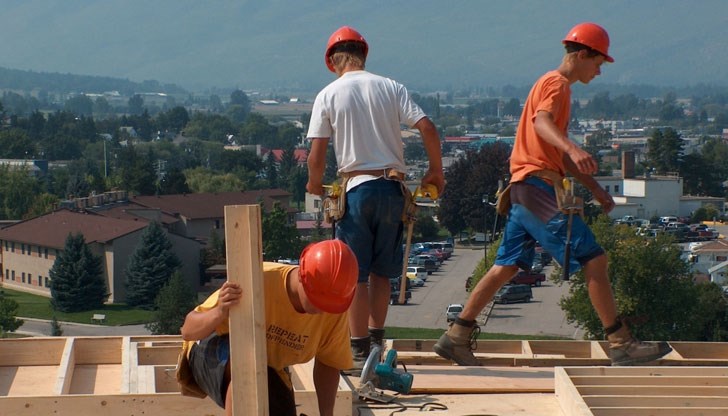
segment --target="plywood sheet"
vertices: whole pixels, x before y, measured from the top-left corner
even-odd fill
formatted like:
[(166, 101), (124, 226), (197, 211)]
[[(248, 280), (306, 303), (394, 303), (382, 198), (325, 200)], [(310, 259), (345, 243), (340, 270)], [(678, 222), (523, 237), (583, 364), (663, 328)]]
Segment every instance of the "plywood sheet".
[(406, 368), (414, 377), (411, 394), (497, 393), (524, 392), (554, 392), (553, 370), (548, 368), (482, 367), (438, 366), (415, 366)]
[(7, 396), (26, 396), (49, 395), (53, 394), (58, 366), (38, 366), (16, 367), (10, 366), (0, 367), (0, 397)]

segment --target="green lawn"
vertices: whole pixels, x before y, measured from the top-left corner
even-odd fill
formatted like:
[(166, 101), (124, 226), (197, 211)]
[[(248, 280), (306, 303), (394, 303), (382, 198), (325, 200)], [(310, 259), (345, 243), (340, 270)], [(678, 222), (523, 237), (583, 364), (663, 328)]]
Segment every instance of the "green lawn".
[(91, 318), (93, 314), (102, 314), (106, 315), (105, 325), (113, 326), (120, 325), (140, 324), (148, 322), (152, 319), (152, 311), (130, 308), (123, 304), (106, 305), (102, 308), (81, 312), (72, 313), (54, 312), (51, 307), (49, 298), (4, 288), (3, 291), (6, 298), (14, 300), (20, 305), (16, 316), (32, 318), (51, 320), (55, 314), (57, 321), (84, 323), (92, 323)]
[[(123, 304), (107, 305), (100, 309), (74, 313), (66, 313), (56, 312), (55, 316), (58, 321), (85, 323), (91, 323), (91, 315), (96, 314), (102, 314), (106, 315), (105, 325), (113, 326), (148, 323), (152, 318), (152, 311), (130, 308)], [(52, 320), (54, 313), (50, 305), (50, 298), (7, 289), (2, 289), (6, 298), (15, 300), (19, 305), (18, 316), (32, 318)], [(386, 339), (438, 339), (445, 329), (412, 328), (386, 327)], [(558, 337), (532, 336), (483, 332), (478, 339), (519, 340), (546, 339), (567, 339)]]

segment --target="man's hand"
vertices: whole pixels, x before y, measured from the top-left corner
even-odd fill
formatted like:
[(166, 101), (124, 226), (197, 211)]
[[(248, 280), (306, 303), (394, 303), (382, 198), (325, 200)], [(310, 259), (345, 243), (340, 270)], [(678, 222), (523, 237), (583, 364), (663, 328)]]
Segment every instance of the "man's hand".
[(615, 203), (611, 195), (604, 190), (600, 187), (598, 187), (594, 189), (593, 188), (592, 193), (594, 197), (600, 204), (605, 214), (609, 214), (615, 206)]
[(443, 194), (445, 187), (445, 182), (442, 170), (437, 171), (437, 170), (434, 171), (428, 170), (422, 179), (421, 184), (424, 190), (426, 184), (432, 185), (436, 187), (439, 195), (441, 196)]
[(324, 196), (325, 190), (324, 192), (323, 184), (320, 182), (314, 182), (309, 180), (309, 181), (306, 185), (306, 189), (309, 193), (320, 196)]
[(229, 315), (229, 311), (230, 307), (238, 304), (242, 296), (242, 290), (239, 284), (227, 281), (222, 285), (219, 293), (217, 306), (224, 317), (227, 318)]
[(587, 152), (582, 149), (576, 145), (572, 145), (574, 146), (570, 146), (566, 153), (569, 158), (574, 164), (576, 166), (580, 173), (588, 175), (593, 175), (597, 173), (598, 169), (598, 165), (595, 159)]

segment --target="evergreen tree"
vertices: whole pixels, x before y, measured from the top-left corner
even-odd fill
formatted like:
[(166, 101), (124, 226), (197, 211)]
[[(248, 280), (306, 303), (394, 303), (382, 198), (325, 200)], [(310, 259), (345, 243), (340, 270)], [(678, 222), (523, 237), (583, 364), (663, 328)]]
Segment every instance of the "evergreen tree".
[(24, 321), (15, 318), (19, 305), (15, 300), (6, 298), (4, 292), (0, 289), (0, 338), (4, 338), (6, 332), (13, 332), (23, 325)]
[(263, 214), (262, 222), (263, 250), (266, 259), (291, 258), (298, 258), (302, 249), (302, 245), (300, 236), (295, 226), (290, 224), (287, 212), (277, 203), (271, 211)]
[(656, 169), (657, 173), (664, 174), (670, 172), (680, 172), (681, 155), (684, 145), (683, 141), (678, 132), (671, 128), (667, 128), (663, 130), (658, 129), (653, 132), (647, 143), (648, 147), (647, 157), (649, 165)]
[(129, 261), (126, 272), (126, 281), (127, 293), (126, 300), (128, 305), (151, 310), (154, 306), (154, 302), (162, 287), (168, 282), (174, 271), (180, 267), (181, 263), (172, 250), (172, 245), (161, 225), (157, 222), (153, 222), (142, 232), (141, 241), (132, 255)]
[(62, 336), (63, 332), (61, 328), (61, 326), (57, 319), (57, 318), (54, 314), (50, 323), (51, 328), (51, 332), (50, 335), (53, 336)]
[(109, 295), (103, 274), (101, 258), (93, 254), (85, 242), (84, 236), (80, 233), (75, 235), (69, 234), (66, 240), (64, 249), (58, 256), (49, 272), (51, 283), (50, 289), (52, 297), (51, 303), (54, 309), (64, 312), (78, 312), (101, 308)]
[(173, 335), (180, 334), (180, 329), (186, 316), (196, 305), (196, 296), (190, 285), (183, 277), (179, 271), (175, 271), (172, 275), (167, 284), (162, 287), (155, 301), (155, 312), (153, 316), (153, 321), (144, 326), (154, 335), (162, 335), (166, 334)]

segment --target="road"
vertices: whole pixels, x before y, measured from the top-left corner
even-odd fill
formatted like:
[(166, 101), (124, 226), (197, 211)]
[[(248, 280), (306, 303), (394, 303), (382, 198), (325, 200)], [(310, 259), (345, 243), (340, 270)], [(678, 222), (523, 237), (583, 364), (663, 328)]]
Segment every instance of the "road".
[[(446, 306), (453, 303), (465, 303), (470, 294), (465, 291), (465, 282), (483, 256), (483, 250), (457, 247), (452, 257), (443, 264), (440, 270), (429, 275), (424, 287), (413, 289), (410, 303), (406, 305), (392, 305), (389, 309), (386, 325), (392, 327), (431, 328), (442, 329), (447, 328), (445, 313)], [(581, 339), (583, 333), (574, 326), (567, 323), (563, 312), (558, 305), (560, 298), (568, 292), (568, 284), (554, 284), (547, 280), (542, 286), (533, 288), (534, 299), (529, 303), (496, 305), (486, 324), (483, 328), (484, 315), (478, 319), (483, 331), (494, 333), (507, 333), (525, 335), (547, 335)], [(61, 328), (65, 336), (112, 335), (146, 335), (150, 332), (141, 325), (123, 326), (117, 327), (67, 323), (61, 322)], [(48, 336), (50, 332), (50, 322), (31, 319), (25, 319), (25, 323), (18, 332), (39, 336)], [(548, 277), (552, 267), (547, 267), (544, 271)]]
[[(470, 294), (465, 291), (465, 282), (483, 256), (483, 249), (456, 248), (451, 258), (445, 261), (440, 270), (429, 275), (424, 287), (413, 289), (411, 301), (406, 305), (391, 305), (385, 325), (393, 327), (437, 328), (443, 329), (447, 328), (445, 309), (450, 303), (465, 303)], [(550, 335), (581, 339), (582, 332), (566, 322), (564, 313), (558, 305), (559, 300), (568, 290), (568, 284), (556, 285), (548, 281), (540, 287), (533, 287), (534, 299), (529, 303), (496, 305), (483, 331), (495, 333), (508, 333), (526, 335)], [(553, 267), (547, 267), (544, 271), (549, 275)], [(483, 324), (483, 318), (478, 318), (479, 323)]]

